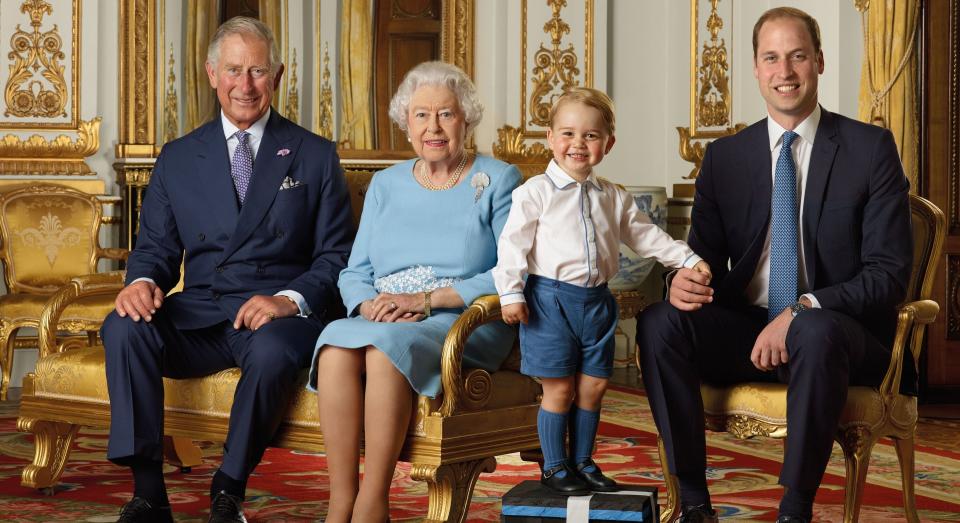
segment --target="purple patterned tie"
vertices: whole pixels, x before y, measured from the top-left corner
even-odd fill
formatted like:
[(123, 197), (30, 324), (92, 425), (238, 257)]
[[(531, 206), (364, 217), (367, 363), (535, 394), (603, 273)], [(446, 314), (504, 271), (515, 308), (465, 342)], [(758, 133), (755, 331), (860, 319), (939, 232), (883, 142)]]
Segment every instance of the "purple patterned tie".
[(231, 162), (231, 173), (237, 193), (240, 204), (243, 205), (248, 186), (253, 173), (253, 162), (252, 153), (248, 143), (249, 133), (240, 129), (234, 135), (238, 140), (238, 144), (234, 152)]

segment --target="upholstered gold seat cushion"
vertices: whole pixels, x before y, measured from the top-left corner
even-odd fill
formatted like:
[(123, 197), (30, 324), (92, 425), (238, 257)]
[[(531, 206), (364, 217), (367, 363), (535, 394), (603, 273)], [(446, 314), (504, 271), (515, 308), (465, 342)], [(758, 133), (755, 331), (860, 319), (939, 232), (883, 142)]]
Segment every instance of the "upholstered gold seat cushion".
[[(701, 392), (705, 415), (716, 417), (740, 415), (773, 425), (786, 425), (787, 399), (785, 385), (777, 383), (758, 383), (754, 382), (728, 387), (718, 387), (705, 384), (701, 386)], [(882, 422), (883, 408), (879, 393), (870, 387), (850, 386), (845, 407), (842, 412), (839, 427), (844, 428), (852, 424), (865, 425), (874, 425)], [(907, 418), (916, 413), (916, 398), (910, 398), (899, 405), (898, 417)]]
[[(77, 402), (109, 403), (104, 366), (104, 353), (102, 347), (84, 347), (53, 354), (38, 361), (34, 386), (34, 396)], [(240, 370), (236, 367), (204, 377), (178, 380), (164, 378), (165, 410), (228, 419)], [(472, 377), (465, 373), (467, 382), (464, 401), (468, 408), (492, 408), (528, 404), (534, 401), (541, 390), (535, 382), (513, 371), (498, 371), (491, 376), (484, 373)], [(319, 429), (316, 396), (305, 389), (307, 374), (306, 368), (298, 377), (297, 393), (292, 401), (285, 418), (285, 423)]]
[[(0, 296), (0, 317), (9, 322), (37, 324), (43, 308), (49, 296), (19, 293)], [(115, 296), (93, 296), (81, 298), (69, 305), (60, 318), (60, 325), (72, 322), (79, 322), (98, 325), (102, 323), (104, 318), (114, 309), (114, 302)]]

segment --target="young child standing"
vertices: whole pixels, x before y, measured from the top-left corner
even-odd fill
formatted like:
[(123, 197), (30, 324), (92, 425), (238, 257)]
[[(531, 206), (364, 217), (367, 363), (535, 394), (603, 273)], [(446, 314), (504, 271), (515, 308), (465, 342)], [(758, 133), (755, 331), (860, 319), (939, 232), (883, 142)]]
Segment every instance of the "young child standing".
[[(591, 457), (598, 427), (601, 402), (611, 376), (618, 308), (606, 282), (617, 273), (620, 241), (642, 256), (653, 257), (670, 268), (688, 267), (709, 274), (709, 266), (682, 241), (675, 241), (640, 212), (632, 197), (620, 187), (597, 176), (593, 169), (613, 147), (615, 120), (612, 100), (601, 91), (575, 86), (559, 97), (552, 108), (547, 139), (554, 156), (544, 174), (533, 177), (512, 192), (513, 204), (498, 244), (498, 264), (493, 273), (501, 303), (503, 320), (511, 324), (520, 323), (521, 373), (540, 378), (544, 390), (537, 422), (544, 460), (541, 483), (566, 495), (617, 490), (616, 483), (602, 473)], [(564, 444), (569, 425), (569, 458)]]

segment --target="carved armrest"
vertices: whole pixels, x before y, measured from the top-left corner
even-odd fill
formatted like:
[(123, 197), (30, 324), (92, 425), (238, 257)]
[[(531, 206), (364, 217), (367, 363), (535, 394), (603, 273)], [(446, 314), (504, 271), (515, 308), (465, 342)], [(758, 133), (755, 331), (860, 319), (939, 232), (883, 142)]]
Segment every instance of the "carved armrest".
[(103, 258), (122, 261), (126, 261), (130, 253), (129, 249), (115, 248), (98, 248), (98, 258)]
[(448, 333), (443, 346), (441, 356), (441, 379), (443, 390), (443, 400), (439, 410), (430, 414), (444, 417), (452, 415), (463, 397), (462, 362), (464, 349), (468, 338), (477, 328), (485, 324), (496, 321), (502, 321), (499, 297), (495, 295), (486, 295), (475, 300), (459, 317), (454, 323)]
[(113, 271), (76, 277), (71, 280), (47, 300), (40, 317), (38, 336), (39, 356), (43, 357), (58, 352), (56, 337), (57, 326), (61, 315), (68, 306), (81, 298), (100, 295), (115, 295), (123, 288), (125, 271)]
[(898, 317), (890, 363), (879, 390), (882, 397), (887, 398), (899, 394), (903, 367), (903, 356), (905, 350), (911, 350), (915, 366), (919, 359), (924, 334), (926, 329), (925, 325), (934, 322), (939, 312), (939, 305), (933, 300), (920, 300), (901, 305), (898, 311)]

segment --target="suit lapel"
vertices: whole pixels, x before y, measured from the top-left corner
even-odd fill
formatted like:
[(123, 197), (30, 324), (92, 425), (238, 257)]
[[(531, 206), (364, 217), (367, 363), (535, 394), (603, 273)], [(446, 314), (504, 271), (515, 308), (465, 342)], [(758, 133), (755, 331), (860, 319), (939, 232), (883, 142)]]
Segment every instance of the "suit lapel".
[(820, 122), (817, 131), (804, 188), (803, 231), (804, 258), (808, 284), (812, 289), (815, 283), (816, 257), (816, 246), (815, 237), (818, 229), (823, 203), (824, 194), (838, 147), (835, 140), (836, 132), (836, 122), (831, 113), (822, 109)]
[(752, 188), (751, 205), (757, 211), (750, 213), (749, 231), (753, 231), (754, 235), (749, 251), (750, 266), (755, 268), (766, 240), (767, 228), (770, 219), (772, 192), (772, 163), (768, 137), (769, 133), (766, 120), (762, 120), (760, 125), (754, 126), (755, 131), (748, 139), (747, 149), (749, 174), (752, 180)]
[[(238, 222), (229, 246), (224, 253), (224, 259), (229, 258), (249, 237), (260, 223), (271, 206), (296, 154), (300, 139), (289, 133), (288, 124), (273, 110), (269, 119), (254, 162), (254, 171), (247, 193), (246, 200), (240, 211)], [(289, 154), (281, 156), (276, 153), (282, 149), (289, 149)]]
[(225, 231), (233, 231), (236, 227), (239, 214), (239, 208), (233, 183), (230, 173), (230, 164), (221, 119), (217, 118), (205, 126), (203, 131), (196, 138), (200, 143), (197, 156), (197, 172), (202, 178), (197, 188), (205, 195), (205, 201), (209, 202), (210, 209)]

